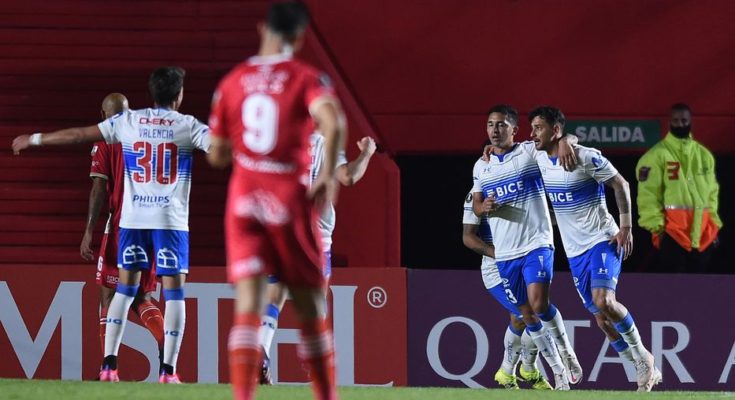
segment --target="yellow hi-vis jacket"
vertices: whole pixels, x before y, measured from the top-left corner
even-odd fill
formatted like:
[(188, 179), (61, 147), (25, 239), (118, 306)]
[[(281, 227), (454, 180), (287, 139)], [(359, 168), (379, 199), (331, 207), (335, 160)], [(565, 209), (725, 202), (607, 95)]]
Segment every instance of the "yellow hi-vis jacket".
[(718, 214), (718, 202), (719, 188), (715, 174), (715, 160), (711, 152), (691, 137), (681, 139), (668, 132), (665, 138), (652, 147), (642, 156), (637, 165), (638, 192), (637, 201), (639, 216), (639, 225), (654, 234), (654, 245), (658, 248), (660, 235), (664, 231), (682, 247), (688, 251), (692, 249), (705, 250), (716, 238), (722, 222)]

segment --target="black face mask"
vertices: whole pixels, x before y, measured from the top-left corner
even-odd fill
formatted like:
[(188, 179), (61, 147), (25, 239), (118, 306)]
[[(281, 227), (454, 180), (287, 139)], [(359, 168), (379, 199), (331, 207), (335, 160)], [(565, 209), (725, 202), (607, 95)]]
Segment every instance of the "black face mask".
[(691, 130), (691, 125), (684, 125), (686, 126), (676, 127), (670, 127), (670, 130), (672, 134), (678, 138), (686, 138), (688, 137)]

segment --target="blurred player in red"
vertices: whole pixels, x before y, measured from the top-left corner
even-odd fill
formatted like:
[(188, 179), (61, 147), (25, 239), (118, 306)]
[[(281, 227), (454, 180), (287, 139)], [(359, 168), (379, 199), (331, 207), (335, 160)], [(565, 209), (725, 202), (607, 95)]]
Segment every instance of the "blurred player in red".
[[(89, 174), (93, 184), (90, 194), (87, 221), (79, 252), (84, 260), (90, 261), (94, 259), (91, 243), (99, 214), (109, 193), (109, 214), (101, 244), (97, 266), (96, 281), (100, 288), (100, 327), (99, 331), (102, 353), (104, 352), (107, 312), (118, 282), (117, 250), (119, 226), (123, 197), (123, 176), (124, 164), (121, 144), (109, 144), (102, 141), (95, 143), (92, 150), (92, 163)], [(163, 317), (161, 311), (151, 300), (151, 292), (156, 290), (157, 284), (155, 269), (142, 274), (140, 288), (131, 307), (156, 340), (159, 348), (159, 359), (163, 343)], [(128, 109), (128, 101), (125, 96), (119, 93), (111, 93), (104, 98), (101, 109), (103, 119), (107, 119), (123, 111)]]
[[(230, 181), (225, 223), (229, 280), (236, 285), (235, 320), (228, 341), (231, 379), (235, 400), (251, 400), (254, 396), (262, 356), (258, 337), (265, 300), (266, 275), (275, 275), (289, 290), (300, 318), (301, 330), (300, 356), (309, 367), (315, 398), (322, 400), (338, 399), (335, 383), (333, 339), (325, 318), (323, 260), (322, 246), (316, 224), (318, 213), (331, 199), (335, 184), (335, 165), (344, 130), (337, 121), (341, 119), (337, 100), (328, 78), (310, 66), (292, 58), (292, 53), (300, 48), (309, 17), (307, 8), (299, 2), (274, 3), (269, 10), (266, 22), (257, 26), (261, 39), (259, 53), (237, 66), (222, 79), (214, 95), (210, 119), (211, 145), (208, 160), (213, 166), (223, 168), (233, 162), (234, 166)], [(316, 120), (324, 137), (324, 164), (320, 174), (309, 188), (309, 138)]]

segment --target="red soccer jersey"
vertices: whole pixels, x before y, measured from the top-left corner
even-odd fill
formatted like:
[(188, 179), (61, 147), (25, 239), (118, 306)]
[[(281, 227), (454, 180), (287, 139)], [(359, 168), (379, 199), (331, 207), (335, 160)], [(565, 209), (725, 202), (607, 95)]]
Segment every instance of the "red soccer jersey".
[(307, 175), (310, 163), (308, 151), (309, 147), (309, 136), (314, 129), (310, 113), (324, 101), (331, 101), (336, 98), (328, 78), (323, 74), (318, 73), (313, 67), (284, 55), (263, 57), (253, 57), (236, 67), (222, 79), (214, 96), (209, 123), (212, 135), (230, 139), (233, 149), (234, 175), (241, 177), (253, 173), (266, 173)]
[(103, 141), (95, 143), (91, 153), (92, 157), (92, 164), (90, 170), (90, 177), (100, 177), (107, 180), (107, 189), (110, 211), (113, 213), (111, 222), (113, 228), (119, 227), (123, 197), (123, 181), (124, 163), (121, 144), (108, 144)]

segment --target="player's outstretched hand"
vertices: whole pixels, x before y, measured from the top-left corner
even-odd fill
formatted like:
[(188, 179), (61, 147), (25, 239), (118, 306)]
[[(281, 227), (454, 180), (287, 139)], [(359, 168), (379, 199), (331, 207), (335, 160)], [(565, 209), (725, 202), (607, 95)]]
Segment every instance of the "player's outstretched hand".
[(82, 239), (80, 246), (80, 254), (82, 258), (87, 261), (92, 261), (94, 258), (93, 251), (91, 248), (91, 243), (92, 237), (88, 234), (86, 232)]
[(576, 168), (577, 162), (577, 156), (574, 148), (572, 144), (567, 141), (563, 139), (559, 142), (558, 153), (558, 159), (561, 166), (567, 171), (572, 171)]
[(626, 259), (632, 254), (633, 248), (633, 241), (632, 232), (630, 227), (621, 227), (619, 232), (610, 240), (610, 244), (616, 244), (618, 254), (620, 254), (622, 260)]
[(12, 150), (15, 155), (19, 155), (21, 151), (26, 149), (30, 147), (30, 135), (20, 135), (15, 138), (12, 143)]
[(357, 144), (358, 147), (361, 152), (371, 156), (374, 154), (377, 148), (376, 144), (373, 138), (369, 136), (365, 136), (358, 141)]
[(335, 202), (337, 186), (334, 179), (323, 174), (320, 174), (308, 190), (307, 195), (308, 198), (313, 200), (317, 209), (322, 209), (327, 204)]
[(493, 150), (493, 146), (490, 144), (486, 145), (485, 145), (483, 149), (482, 158), (483, 161), (487, 162), (490, 160), (490, 156)]

